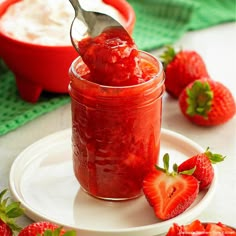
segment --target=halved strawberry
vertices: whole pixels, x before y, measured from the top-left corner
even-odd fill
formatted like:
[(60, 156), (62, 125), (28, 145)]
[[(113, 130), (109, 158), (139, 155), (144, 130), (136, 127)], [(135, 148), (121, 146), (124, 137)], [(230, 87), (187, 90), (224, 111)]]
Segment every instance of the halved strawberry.
[(23, 214), (23, 210), (21, 207), (19, 202), (9, 202), (10, 199), (7, 197), (5, 198), (4, 196), (7, 192), (7, 188), (0, 193), (0, 235), (3, 236), (9, 236), (13, 235), (14, 232), (16, 232), (20, 231), (21, 227), (20, 227), (16, 224), (15, 223), (15, 219)]
[(196, 198), (199, 191), (199, 184), (197, 179), (192, 176), (187, 174), (191, 174), (194, 170), (190, 170), (188, 173), (186, 172), (185, 174), (177, 173), (177, 167), (176, 163), (173, 167), (173, 172), (168, 172), (169, 166), (169, 155), (165, 154), (163, 158), (164, 168), (157, 167), (157, 169), (151, 172), (144, 178), (143, 185), (143, 191), (149, 203), (154, 209), (154, 211), (157, 217), (163, 220), (166, 220), (175, 217), (183, 212), (193, 203)]
[(39, 222), (35, 222), (27, 226), (23, 229), (20, 232), (18, 236), (76, 236), (76, 232), (74, 230), (68, 231), (66, 231), (62, 228), (64, 227), (59, 227), (57, 224), (46, 221), (43, 221)]
[(203, 153), (197, 154), (188, 159), (179, 165), (178, 170), (180, 172), (182, 172), (186, 170), (189, 170), (195, 167), (193, 174), (194, 177), (197, 178), (200, 183), (199, 190), (202, 190), (208, 188), (212, 182), (212, 181), (214, 177), (214, 169), (212, 165), (213, 164), (220, 162), (224, 160), (224, 157), (220, 154), (213, 154), (207, 147), (207, 150)]

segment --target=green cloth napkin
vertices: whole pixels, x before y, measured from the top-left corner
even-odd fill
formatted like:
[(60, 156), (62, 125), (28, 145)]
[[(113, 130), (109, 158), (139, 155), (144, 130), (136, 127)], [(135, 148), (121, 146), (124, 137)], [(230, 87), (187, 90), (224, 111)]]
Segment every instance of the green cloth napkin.
[[(136, 15), (136, 22), (133, 34), (134, 39), (139, 48), (139, 49), (147, 51), (161, 47), (167, 44), (172, 44), (178, 40), (186, 31), (200, 29), (212, 26), (224, 22), (235, 21), (235, 0), (127, 0), (134, 8)], [(71, 101), (68, 95), (62, 95), (46, 93), (42, 93), (39, 101), (35, 104), (31, 104), (24, 101), (19, 97), (16, 86), (13, 74), (5, 66), (0, 59), (0, 135), (2, 135), (17, 128), (41, 115), (51, 111)]]
[(12, 72), (8, 70), (0, 59), (0, 135), (6, 134), (8, 132), (17, 128), (41, 115), (53, 110), (71, 101), (68, 95), (62, 95), (47, 93), (43, 93), (39, 101), (35, 104), (30, 103), (26, 102), (20, 98), (17, 90), (15, 81)]
[(127, 0), (134, 8), (136, 15), (136, 23), (133, 36), (138, 47), (143, 50), (151, 50), (167, 44), (172, 44), (182, 36), (187, 30), (195, 30), (209, 27), (217, 24), (236, 20), (236, 8), (235, 10), (236, 0)]

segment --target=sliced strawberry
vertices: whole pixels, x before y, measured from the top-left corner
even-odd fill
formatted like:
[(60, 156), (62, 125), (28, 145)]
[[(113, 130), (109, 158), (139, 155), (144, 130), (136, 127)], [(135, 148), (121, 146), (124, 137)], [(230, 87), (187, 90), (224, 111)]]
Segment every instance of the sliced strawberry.
[(206, 227), (206, 235), (211, 236), (224, 236), (224, 234), (223, 234), (221, 226), (218, 225), (214, 223), (208, 223)]
[(206, 227), (206, 235), (211, 236), (236, 236), (236, 231), (229, 227), (219, 222), (220, 223), (208, 223)]
[(207, 150), (203, 153), (198, 154), (193, 156), (185, 161), (181, 164), (179, 165), (178, 169), (179, 173), (184, 171), (189, 170), (195, 167), (195, 171), (193, 172), (193, 176), (198, 179), (200, 183), (199, 190), (202, 190), (208, 188), (212, 182), (212, 181), (214, 177), (214, 169), (212, 165), (212, 164), (220, 162), (224, 160), (223, 156), (219, 154), (213, 154), (207, 147)]
[(199, 220), (194, 220), (193, 222), (187, 225), (179, 225), (176, 223), (173, 224), (170, 228), (166, 236), (176, 236), (180, 235), (191, 236), (195, 235), (198, 236), (236, 236), (236, 231), (233, 229), (221, 223), (222, 222), (216, 223), (210, 223), (204, 224)]
[(187, 225), (183, 226), (183, 235), (189, 236), (192, 235), (204, 236), (205, 234), (205, 228), (201, 222), (199, 221), (201, 220), (196, 220), (191, 223)]
[(154, 211), (157, 217), (163, 220), (166, 220), (175, 217), (183, 212), (193, 203), (196, 198), (199, 191), (199, 185), (198, 180), (194, 177), (190, 175), (177, 173), (177, 167), (175, 164), (173, 167), (174, 171), (170, 174), (168, 170), (169, 166), (169, 155), (165, 154), (163, 158), (164, 165), (164, 169), (159, 167), (155, 170), (151, 172), (144, 178), (143, 185), (143, 190), (146, 197), (149, 203), (154, 209)]
[(217, 226), (220, 226), (222, 230), (222, 231), (224, 234), (225, 235), (232, 236), (236, 236), (236, 230), (233, 229), (227, 226), (220, 222), (219, 223), (218, 221)]
[(180, 230), (181, 227), (176, 223), (174, 223), (168, 231), (166, 235), (167, 236), (177, 236), (179, 234)]

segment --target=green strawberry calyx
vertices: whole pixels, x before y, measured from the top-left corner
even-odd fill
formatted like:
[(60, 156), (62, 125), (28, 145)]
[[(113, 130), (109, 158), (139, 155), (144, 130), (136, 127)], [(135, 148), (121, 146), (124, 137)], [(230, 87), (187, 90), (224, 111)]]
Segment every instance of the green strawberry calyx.
[[(43, 234), (39, 234), (36, 236), (60, 236), (61, 234), (61, 232), (63, 228), (62, 226), (60, 227), (59, 227), (54, 230), (45, 230)], [(66, 231), (63, 235), (64, 236), (76, 236), (76, 234), (75, 230), (68, 230), (70, 231)]]
[(209, 111), (211, 110), (214, 94), (210, 87), (209, 83), (206, 81), (207, 82), (202, 82), (198, 80), (196, 80), (191, 87), (186, 89), (187, 97), (187, 101), (188, 107), (186, 113), (191, 116), (198, 115), (202, 116), (207, 119)]
[(174, 59), (178, 52), (176, 52), (174, 48), (172, 46), (168, 45), (167, 45), (164, 51), (163, 52), (163, 53), (160, 57), (164, 67), (165, 70), (167, 66), (173, 59)]
[(173, 165), (173, 171), (171, 172), (169, 172), (169, 160), (170, 158), (168, 153), (166, 153), (165, 155), (164, 153), (163, 160), (164, 167), (163, 168), (156, 165), (156, 169), (161, 171), (165, 173), (170, 176), (175, 176), (179, 174), (190, 175), (192, 175), (194, 172), (196, 168), (196, 167), (191, 168), (193, 169), (186, 170), (179, 172), (178, 171), (178, 166), (175, 162)]
[(20, 216), (23, 215), (24, 211), (22, 207), (21, 209), (20, 202), (10, 202), (9, 203), (10, 199), (9, 197), (5, 197), (3, 196), (7, 193), (7, 189), (5, 189), (1, 192), (0, 193), (0, 220), (10, 227), (10, 228), (14, 233), (15, 231), (19, 232), (22, 228), (18, 226), (15, 222), (15, 219)]
[(209, 147), (208, 146), (205, 152), (205, 155), (208, 157), (212, 164), (216, 164), (216, 163), (224, 161), (225, 158), (226, 157), (220, 154), (213, 153), (211, 152)]

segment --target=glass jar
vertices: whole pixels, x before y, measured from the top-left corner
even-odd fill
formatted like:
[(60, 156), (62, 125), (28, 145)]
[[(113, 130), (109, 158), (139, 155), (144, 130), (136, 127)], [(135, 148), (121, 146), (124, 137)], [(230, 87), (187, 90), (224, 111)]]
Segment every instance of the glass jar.
[(135, 198), (142, 194), (142, 182), (145, 175), (154, 167), (158, 160), (160, 145), (160, 139), (162, 108), (162, 97), (164, 90), (164, 76), (162, 64), (157, 58), (143, 51), (138, 51), (143, 61), (156, 70), (156, 75), (146, 82), (135, 85), (118, 87), (100, 85), (87, 80), (86, 77), (89, 71), (79, 56), (72, 64), (69, 72), (70, 76), (69, 93), (71, 97), (72, 121), (73, 166), (75, 175), (83, 189), (88, 193), (95, 197), (108, 200), (125, 200)]

